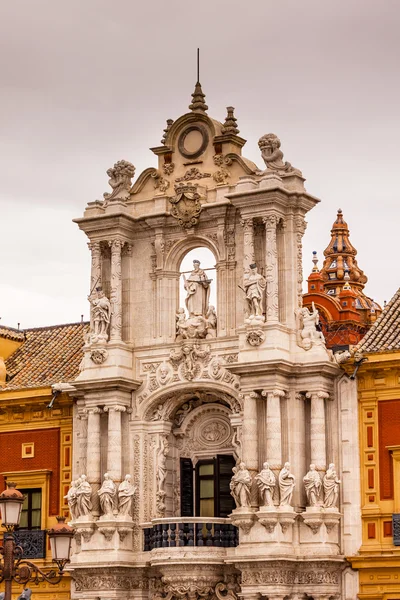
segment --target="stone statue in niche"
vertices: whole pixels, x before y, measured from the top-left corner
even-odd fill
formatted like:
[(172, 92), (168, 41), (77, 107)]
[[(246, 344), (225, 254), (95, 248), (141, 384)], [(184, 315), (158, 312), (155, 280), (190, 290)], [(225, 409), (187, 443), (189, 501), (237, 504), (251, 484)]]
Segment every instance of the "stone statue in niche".
[(100, 504), (103, 514), (112, 516), (115, 507), (116, 495), (116, 487), (111, 477), (108, 473), (105, 473), (103, 482), (101, 487), (97, 492), (100, 500)]
[(289, 162), (283, 162), (283, 153), (280, 149), (281, 143), (280, 139), (274, 133), (270, 133), (262, 136), (259, 140), (258, 144), (261, 151), (261, 155), (267, 168), (264, 172), (260, 172), (257, 174), (267, 174), (273, 172), (280, 174), (296, 173), (297, 174), (301, 174), (298, 170), (293, 168)]
[(337, 504), (339, 492), (340, 479), (338, 479), (334, 464), (331, 462), (323, 479), (324, 499), (324, 508), (335, 508)]
[(325, 346), (325, 339), (320, 329), (319, 320), (319, 313), (313, 302), (311, 311), (306, 307), (300, 308), (297, 312), (297, 341), (298, 345), (306, 350), (310, 350), (314, 346)]
[(136, 491), (136, 487), (132, 484), (131, 479), (131, 474), (126, 474), (124, 481), (121, 482), (118, 488), (118, 511), (120, 516), (131, 516), (131, 512), (133, 497)]
[(304, 476), (303, 481), (304, 485), (309, 506), (318, 506), (320, 503), (319, 499), (322, 485), (321, 479), (319, 473), (317, 472), (314, 464), (311, 464), (308, 473)]
[(187, 279), (184, 274), (184, 287), (187, 293), (185, 302), (189, 317), (200, 315), (206, 317), (209, 305), (210, 287), (211, 280), (209, 280), (204, 270), (200, 268), (200, 261), (194, 259), (193, 264), (193, 270)]
[(263, 311), (264, 295), (266, 287), (266, 280), (262, 275), (258, 273), (257, 265), (254, 263), (250, 265), (250, 272), (244, 274), (243, 283), (243, 289), (246, 295), (246, 299), (248, 307), (248, 316), (245, 321), (247, 323), (251, 323), (252, 321), (263, 322), (265, 319), (263, 315)]
[(76, 483), (76, 495), (77, 499), (76, 506), (76, 514), (77, 518), (91, 515), (92, 505), (91, 499), (92, 491), (91, 486), (87, 480), (86, 475), (82, 474)]
[(280, 499), (280, 506), (290, 506), (295, 485), (295, 476), (290, 473), (290, 463), (286, 462), (283, 467), (279, 474), (278, 483), (279, 481)]
[(109, 300), (105, 295), (101, 287), (96, 287), (96, 296), (88, 296), (92, 307), (92, 325), (89, 338), (91, 343), (105, 343), (108, 339), (108, 332), (110, 323), (111, 311), (111, 305)]
[(77, 504), (77, 486), (80, 482), (79, 478), (77, 481), (71, 481), (71, 485), (67, 493), (64, 497), (67, 501), (69, 508), (72, 520), (74, 520), (78, 517)]
[(276, 483), (276, 479), (274, 474), (270, 468), (268, 462), (264, 462), (262, 471), (256, 475), (255, 480), (260, 492), (262, 506), (274, 507), (273, 498)]
[(169, 451), (169, 445), (167, 437), (161, 437), (159, 446), (157, 454), (157, 473), (156, 477), (157, 487), (156, 499), (157, 511), (159, 516), (164, 516), (166, 505), (165, 507), (164, 499), (166, 494), (165, 489), (165, 483), (167, 475), (167, 468), (166, 464)]
[(251, 486), (252, 482), (250, 474), (245, 465), (242, 461), (237, 467), (233, 467), (233, 476), (230, 483), (230, 490), (236, 504), (236, 508), (245, 507), (250, 507), (251, 495)]
[(105, 204), (113, 200), (127, 200), (130, 196), (131, 181), (135, 173), (135, 166), (129, 162), (121, 159), (120, 161), (116, 162), (113, 167), (107, 170), (107, 174), (110, 178), (108, 183), (112, 189), (112, 193), (103, 193)]

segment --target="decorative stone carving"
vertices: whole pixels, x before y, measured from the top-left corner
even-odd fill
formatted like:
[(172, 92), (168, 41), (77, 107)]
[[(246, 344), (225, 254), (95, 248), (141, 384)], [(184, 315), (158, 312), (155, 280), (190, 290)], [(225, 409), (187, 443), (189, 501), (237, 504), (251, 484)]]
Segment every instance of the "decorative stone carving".
[(123, 542), (126, 537), (132, 530), (132, 528), (130, 527), (118, 527), (118, 533), (120, 541)]
[(251, 503), (251, 490), (252, 480), (250, 474), (245, 465), (242, 461), (238, 466), (233, 468), (234, 475), (233, 476), (230, 483), (230, 490), (236, 504), (236, 508), (245, 507), (250, 507)]
[(319, 315), (318, 311), (315, 307), (314, 303), (312, 303), (312, 312), (306, 306), (297, 311), (297, 341), (298, 345), (306, 350), (310, 350), (314, 346), (321, 346), (325, 347), (325, 340), (323, 335), (319, 328)]
[(250, 330), (246, 335), (246, 340), (250, 346), (256, 347), (261, 345), (265, 340), (265, 336), (264, 332), (260, 329)]
[(167, 458), (169, 451), (169, 445), (168, 440), (166, 436), (161, 436), (157, 453), (157, 475), (156, 473), (157, 489), (156, 496), (157, 512), (159, 517), (163, 517), (165, 513), (165, 508), (164, 499), (166, 494), (165, 489), (165, 482), (167, 475), (167, 469), (166, 464)]
[[(341, 568), (327, 561), (316, 561), (305, 565), (301, 563), (294, 565), (280, 560), (277, 565), (271, 566), (266, 566), (262, 563), (254, 563), (254, 568), (242, 570), (241, 583), (246, 586), (257, 585), (270, 585), (274, 586), (281, 585), (338, 585), (341, 577)], [(313, 590), (309, 590), (311, 595)]]
[(89, 340), (92, 343), (105, 343), (108, 339), (108, 332), (110, 324), (111, 310), (111, 306), (110, 302), (104, 293), (101, 287), (97, 287), (95, 296), (92, 295), (88, 298), (91, 304), (92, 310), (92, 322)]
[(91, 360), (96, 364), (100, 365), (106, 361), (108, 357), (108, 353), (106, 349), (104, 348), (99, 348), (91, 350), (90, 355)]
[(144, 573), (139, 568), (137, 573), (132, 573), (132, 569), (114, 567), (111, 569), (88, 569), (76, 570), (73, 575), (75, 582), (75, 592), (97, 591), (101, 592), (109, 590), (120, 590), (125, 593), (130, 590), (134, 590), (139, 589), (144, 590), (148, 590), (148, 580)]
[(131, 181), (135, 173), (135, 166), (129, 162), (124, 160), (120, 160), (113, 165), (115, 166), (107, 170), (107, 175), (110, 177), (109, 184), (113, 190), (111, 194), (107, 193), (103, 194), (106, 203), (107, 203), (113, 200), (127, 200), (130, 195)]
[(320, 505), (320, 495), (322, 484), (320, 476), (316, 469), (314, 464), (311, 464), (308, 473), (304, 476), (303, 481), (309, 506), (316, 506)]
[(160, 193), (164, 195), (170, 185), (170, 181), (166, 178), (162, 177), (159, 171), (155, 170), (152, 174), (151, 176), (154, 180), (154, 189)]
[(94, 526), (86, 526), (84, 527), (77, 527), (75, 530), (75, 535), (83, 539), (85, 543), (91, 542), (90, 541), (94, 533)]
[(262, 506), (274, 507), (273, 497), (276, 484), (276, 479), (274, 474), (270, 468), (268, 462), (264, 462), (262, 471), (256, 475), (255, 480), (258, 487), (260, 491), (261, 501)]
[(279, 174), (294, 173), (299, 173), (299, 171), (295, 170), (289, 162), (283, 162), (283, 153), (280, 149), (281, 143), (279, 138), (274, 133), (270, 133), (262, 136), (259, 140), (258, 144), (261, 151), (261, 155), (267, 168), (264, 173), (275, 172)]
[(74, 520), (79, 516), (77, 510), (77, 493), (76, 495), (77, 487), (77, 482), (75, 481), (71, 481), (71, 485), (67, 493), (64, 497), (67, 501), (69, 508), (72, 520)]
[(103, 526), (99, 526), (98, 529), (103, 536), (104, 536), (107, 541), (111, 541), (114, 534), (116, 530), (116, 528), (107, 526), (108, 527)]
[(119, 516), (131, 516), (131, 512), (133, 497), (136, 491), (136, 486), (133, 485), (131, 481), (131, 475), (127, 474), (124, 479), (120, 484), (118, 488), (118, 512)]
[(340, 479), (338, 479), (334, 464), (330, 463), (327, 471), (323, 479), (324, 499), (324, 508), (333, 508), (337, 506), (338, 497), (339, 491)]
[(100, 505), (103, 515), (112, 517), (116, 502), (116, 487), (111, 477), (108, 473), (105, 473), (103, 482), (101, 488), (97, 491), (100, 501)]
[(224, 155), (222, 154), (215, 154), (213, 157), (213, 161), (216, 166), (222, 166), (224, 163)]
[(197, 191), (197, 186), (190, 183), (186, 184), (180, 183), (175, 185), (175, 196), (167, 198), (171, 205), (171, 216), (177, 219), (180, 226), (186, 229), (193, 227), (198, 223), (198, 218), (201, 212), (200, 195)]
[(199, 179), (211, 177), (211, 173), (201, 173), (198, 168), (194, 167), (192, 167), (182, 176), (176, 179), (176, 182), (186, 182)]
[(279, 483), (280, 495), (280, 506), (286, 506), (291, 505), (292, 495), (294, 490), (295, 484), (295, 476), (290, 473), (290, 463), (286, 462), (283, 467), (279, 474), (279, 478), (278, 479)]
[(171, 162), (172, 163), (164, 163), (163, 166), (163, 171), (165, 175), (170, 175), (173, 173), (175, 166), (175, 164)]
[(257, 265), (253, 262), (249, 267), (251, 272), (244, 274), (243, 282), (243, 286), (246, 297), (249, 317), (245, 319), (245, 323), (260, 322), (264, 322), (265, 319), (263, 315), (263, 306), (266, 283), (265, 278), (257, 272)]
[(189, 317), (198, 316), (200, 315), (206, 317), (208, 313), (209, 307), (210, 287), (211, 281), (204, 270), (200, 268), (200, 261), (195, 259), (193, 262), (193, 270), (187, 279), (183, 273), (184, 284), (184, 288), (187, 294), (185, 302)]
[(87, 480), (86, 475), (82, 474), (76, 483), (76, 491), (75, 491), (77, 500), (75, 509), (77, 518), (90, 515), (91, 517), (92, 505), (91, 499), (92, 491), (91, 486)]
[(171, 367), (168, 363), (164, 362), (162, 362), (157, 371), (157, 376), (158, 380), (161, 385), (166, 385), (169, 381), (171, 377)]
[(222, 168), (214, 172), (212, 176), (217, 185), (226, 185), (228, 182), (229, 177), (230, 179), (230, 174), (228, 170), (226, 168)]
[(201, 373), (201, 365), (199, 359), (205, 362), (209, 360), (211, 353), (210, 347), (208, 346), (202, 351), (196, 342), (183, 342), (181, 348), (175, 351), (171, 349), (170, 356), (170, 361), (175, 367), (179, 369), (183, 378), (189, 381), (193, 380), (197, 376)]
[(161, 144), (165, 145), (166, 143), (166, 139), (171, 128), (174, 122), (174, 120), (172, 119), (167, 119), (166, 121), (167, 125), (165, 129), (163, 131), (163, 136), (161, 140)]
[(157, 421), (166, 419), (165, 418), (165, 411), (166, 407), (162, 404), (159, 404), (156, 409), (155, 409), (151, 418), (152, 421)]

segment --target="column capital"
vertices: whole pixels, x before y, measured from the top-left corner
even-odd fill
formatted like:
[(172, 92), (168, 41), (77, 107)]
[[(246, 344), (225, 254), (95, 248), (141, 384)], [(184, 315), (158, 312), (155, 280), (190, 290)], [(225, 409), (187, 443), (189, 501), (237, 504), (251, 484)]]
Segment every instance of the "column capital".
[(327, 399), (330, 397), (328, 392), (321, 390), (317, 391), (310, 391), (306, 392), (306, 398), (310, 399), (313, 398), (323, 399)]
[(104, 412), (114, 411), (117, 412), (125, 412), (127, 409), (127, 407), (122, 405), (111, 405), (109, 406), (105, 406), (104, 408)]
[(278, 388), (274, 388), (272, 389), (273, 390), (269, 389), (262, 390), (261, 395), (264, 397), (272, 396), (275, 397), (282, 397), (286, 396), (286, 391), (282, 389)]
[(307, 227), (307, 223), (304, 218), (300, 215), (296, 215), (294, 219), (294, 223), (296, 232), (302, 235), (304, 235), (305, 232)]
[(82, 410), (82, 412), (86, 414), (102, 414), (103, 411), (102, 408), (98, 407), (88, 407)]
[(101, 242), (99, 241), (91, 241), (87, 243), (89, 249), (92, 253), (96, 253), (96, 252), (100, 253), (101, 251)]
[(262, 217), (262, 221), (267, 229), (270, 228), (276, 228), (277, 224), (278, 224), (279, 218), (277, 214), (273, 213)]
[(252, 229), (254, 225), (254, 222), (253, 217), (242, 217), (240, 221), (241, 226), (246, 230)]
[(116, 252), (121, 250), (125, 242), (124, 242), (120, 239), (116, 238), (108, 241), (108, 244), (112, 251)]
[(259, 393), (258, 393), (255, 391), (245, 391), (247, 392), (243, 392), (239, 393), (239, 397), (242, 401), (243, 400), (247, 397), (249, 397), (253, 399), (256, 399), (260, 397)]

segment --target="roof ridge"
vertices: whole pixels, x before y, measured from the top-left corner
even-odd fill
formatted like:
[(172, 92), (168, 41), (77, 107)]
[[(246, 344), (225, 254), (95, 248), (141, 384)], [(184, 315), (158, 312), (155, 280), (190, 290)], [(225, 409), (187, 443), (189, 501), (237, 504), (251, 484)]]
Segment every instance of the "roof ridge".
[(65, 323), (46, 326), (34, 327), (24, 329), (18, 331), (31, 331), (44, 330), (48, 330), (58, 328), (73, 326), (86, 325), (90, 323), (90, 321), (78, 321), (80, 322)]

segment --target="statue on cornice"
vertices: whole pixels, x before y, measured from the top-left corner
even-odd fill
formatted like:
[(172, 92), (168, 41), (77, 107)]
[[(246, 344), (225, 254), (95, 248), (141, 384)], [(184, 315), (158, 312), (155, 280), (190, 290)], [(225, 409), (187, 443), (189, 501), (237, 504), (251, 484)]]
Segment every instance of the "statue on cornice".
[(290, 463), (286, 462), (283, 467), (279, 474), (279, 478), (280, 500), (280, 506), (290, 506), (295, 485), (295, 476), (290, 473)]
[(105, 295), (101, 287), (96, 288), (96, 293), (95, 297), (89, 295), (89, 300), (92, 307), (92, 324), (90, 334), (90, 341), (95, 343), (98, 342), (106, 342), (108, 339), (108, 331), (110, 323), (111, 311), (111, 305), (109, 300)]
[(126, 515), (131, 516), (131, 509), (132, 505), (133, 497), (136, 491), (136, 487), (131, 483), (131, 474), (126, 474), (124, 481), (121, 482), (118, 488), (118, 503), (119, 515)]
[(323, 479), (324, 497), (324, 508), (334, 508), (337, 506), (337, 502), (339, 493), (339, 486), (341, 482), (340, 479), (338, 479), (334, 464), (331, 462)]
[(259, 321), (264, 321), (263, 310), (264, 293), (266, 288), (266, 280), (262, 275), (258, 273), (257, 265), (254, 263), (249, 265), (250, 272), (244, 274), (243, 283), (243, 287), (246, 297), (249, 315), (245, 322), (250, 322), (253, 320)]
[(268, 462), (264, 462), (262, 471), (256, 475), (255, 480), (258, 487), (260, 491), (261, 501), (263, 506), (267, 506), (274, 507), (273, 497), (276, 483), (276, 479), (274, 474), (270, 468)]
[(102, 511), (104, 515), (112, 515), (115, 507), (116, 493), (116, 487), (111, 477), (108, 473), (105, 473), (103, 482), (101, 487), (97, 492), (100, 500), (100, 504)]
[(259, 140), (258, 144), (261, 151), (261, 154), (267, 168), (263, 173), (274, 172), (279, 174), (292, 173), (300, 174), (298, 170), (293, 168), (289, 162), (283, 162), (283, 153), (280, 149), (281, 143), (279, 138), (274, 133), (270, 133), (262, 136)]
[(309, 506), (319, 506), (319, 500), (322, 484), (320, 476), (316, 469), (314, 464), (311, 464), (308, 473), (304, 476), (303, 481), (306, 493)]
[(252, 482), (250, 474), (245, 465), (242, 461), (237, 467), (233, 467), (233, 476), (230, 483), (230, 490), (236, 504), (237, 508), (250, 506), (251, 490), (251, 484)]
[(111, 194), (107, 193), (103, 193), (105, 204), (113, 200), (126, 200), (130, 197), (131, 181), (135, 173), (135, 166), (129, 162), (124, 160), (120, 160), (113, 165), (115, 166), (107, 170), (107, 175), (110, 177), (109, 184), (113, 190)]
[(310, 350), (312, 346), (316, 345), (325, 347), (325, 339), (322, 332), (320, 331), (319, 320), (319, 313), (313, 302), (311, 311), (306, 307), (301, 308), (296, 312), (297, 320), (297, 337), (298, 345), (306, 350)]
[(76, 516), (78, 517), (91, 515), (92, 505), (91, 498), (92, 490), (91, 486), (87, 480), (86, 475), (82, 474), (77, 482), (76, 489), (77, 502), (76, 505)]

